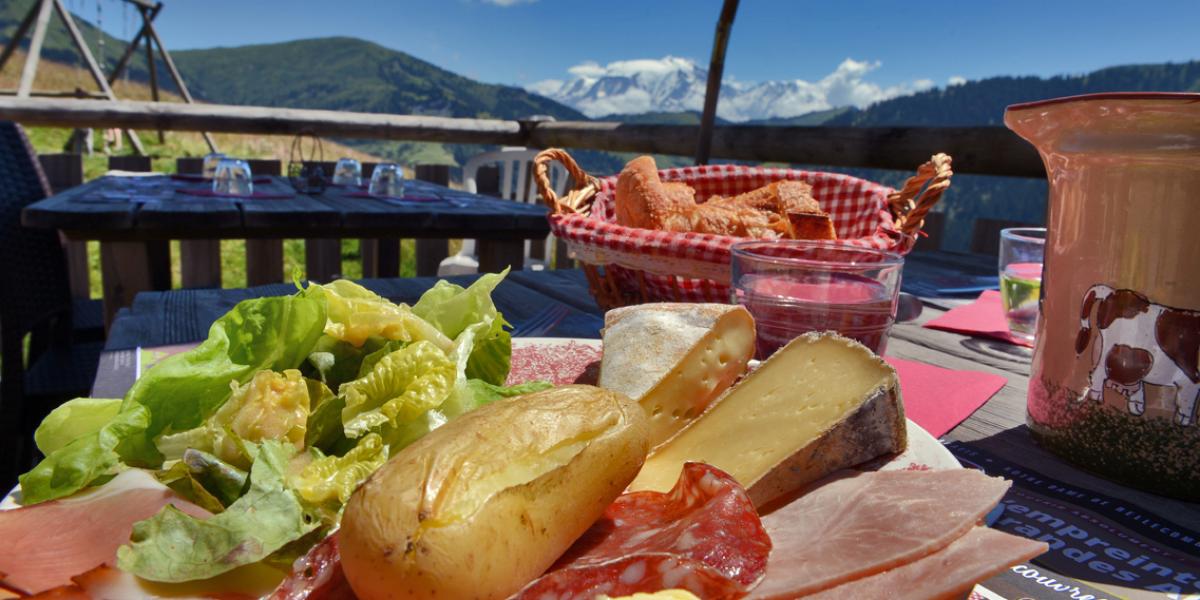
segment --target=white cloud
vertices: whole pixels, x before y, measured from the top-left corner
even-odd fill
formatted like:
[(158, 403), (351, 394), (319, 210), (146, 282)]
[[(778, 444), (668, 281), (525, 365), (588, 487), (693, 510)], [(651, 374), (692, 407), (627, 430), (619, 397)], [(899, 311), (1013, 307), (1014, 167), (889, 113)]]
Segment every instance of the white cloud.
[[(616, 113), (637, 113), (651, 111), (702, 110), (707, 73), (704, 67), (692, 59), (670, 56), (659, 59), (639, 59), (616, 61), (603, 65), (593, 61), (583, 62), (566, 70), (570, 76), (566, 81), (551, 79), (531, 84), (527, 89), (571, 105), (592, 117)], [(868, 80), (870, 74), (883, 66), (880, 61), (863, 61), (846, 58), (830, 73), (817, 81), (787, 80), (756, 83), (739, 81), (728, 75), (723, 83), (717, 115), (732, 121), (774, 117), (788, 117), (836, 107), (853, 106), (861, 108), (883, 100), (932, 88), (936, 85), (931, 79), (917, 79), (910, 82), (885, 87)]]
[(527, 85), (526, 89), (531, 92), (545, 96), (549, 96), (561, 89), (565, 81), (554, 79), (547, 79)]
[(538, 0), (481, 0), (483, 3), (490, 4), (501, 7), (508, 7), (520, 4), (533, 3)]
[(948, 78), (947, 83), (948, 86), (954, 86), (961, 85), (966, 83), (966, 78), (961, 76), (956, 75)]

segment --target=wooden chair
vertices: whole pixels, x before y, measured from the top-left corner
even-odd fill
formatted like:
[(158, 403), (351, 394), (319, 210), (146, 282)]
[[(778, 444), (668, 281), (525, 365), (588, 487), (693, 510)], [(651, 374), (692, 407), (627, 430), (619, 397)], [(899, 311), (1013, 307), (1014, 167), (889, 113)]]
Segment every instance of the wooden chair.
[[(105, 339), (103, 304), (101, 300), (92, 300), (90, 296), (90, 265), (88, 259), (87, 242), (62, 239), (68, 265), (68, 279), (73, 301), (72, 312), (73, 334), (76, 340), (101, 341)], [(84, 180), (83, 162), (81, 154), (42, 154), (37, 157), (52, 193), (56, 194), (82, 184)]]
[[(483, 169), (489, 165), (497, 165), (498, 183), (495, 195), (503, 199), (526, 203), (538, 203), (538, 193), (532, 177), (532, 161), (538, 150), (523, 148), (505, 148), (498, 151), (481, 154), (469, 159), (463, 168), (463, 181), (467, 192), (481, 193), (481, 175), (491, 179), (491, 173)], [(441, 277), (478, 272), (475, 240), (466, 238), (460, 251), (441, 262), (437, 275)], [(526, 241), (525, 262), (524, 268), (534, 270), (546, 269), (550, 238), (543, 240)], [(550, 178), (556, 192), (561, 194), (567, 188), (569, 177), (565, 169), (556, 163), (551, 166)]]
[(124, 156), (109, 156), (108, 161), (108, 168), (110, 171), (115, 170), (133, 172), (149, 172), (153, 171), (151, 157), (147, 156), (129, 155)]
[(1041, 225), (1018, 221), (986, 218), (977, 218), (974, 222), (970, 247), (972, 253), (994, 256), (999, 255), (1000, 231), (1007, 228), (1020, 227), (1040, 227)]
[[(35, 453), (31, 435), (34, 427), (57, 402), (88, 393), (95, 375), (102, 342), (79, 343), (74, 337), (72, 326), (73, 305), (64, 251), (58, 235), (53, 231), (25, 228), (20, 225), (20, 211), (29, 204), (46, 197), (51, 193), (49, 182), (21, 127), (13, 122), (0, 122), (0, 257), (0, 277), (6, 283), (0, 287), (0, 446), (0, 487), (7, 489), (14, 483), (16, 474), (30, 467)], [(25, 356), (25, 336), (29, 336), (28, 360)]]

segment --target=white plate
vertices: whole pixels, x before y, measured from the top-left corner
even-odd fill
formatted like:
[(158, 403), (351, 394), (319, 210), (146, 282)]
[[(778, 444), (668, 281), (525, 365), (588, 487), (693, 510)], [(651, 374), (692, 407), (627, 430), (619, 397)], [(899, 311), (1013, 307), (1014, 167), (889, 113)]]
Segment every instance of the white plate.
[[(599, 360), (602, 350), (601, 340), (574, 338), (513, 338), (514, 372), (510, 377), (510, 382), (544, 379), (559, 384), (575, 381), (588, 382), (585, 366)], [(909, 419), (907, 425), (908, 446), (906, 451), (875, 467), (881, 470), (924, 469), (957, 469), (962, 467), (955, 457), (928, 432)], [(528, 354), (537, 355), (537, 360), (524, 360)]]

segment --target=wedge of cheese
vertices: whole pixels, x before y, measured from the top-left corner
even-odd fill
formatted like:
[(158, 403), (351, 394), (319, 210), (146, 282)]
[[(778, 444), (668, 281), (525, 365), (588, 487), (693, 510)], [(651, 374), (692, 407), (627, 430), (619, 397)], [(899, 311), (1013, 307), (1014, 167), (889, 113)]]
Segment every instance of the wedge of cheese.
[(652, 452), (629, 490), (670, 491), (687, 461), (705, 462), (728, 472), (745, 487), (756, 506), (761, 506), (839, 469), (859, 464), (889, 453), (902, 452), (906, 446), (906, 424), (897, 375), (891, 367), (861, 344), (832, 333), (809, 333), (794, 340), (771, 356), (677, 435)]
[(755, 327), (753, 319), (743, 307), (730, 305), (682, 303), (651, 303), (615, 309), (606, 314), (599, 386), (619, 392), (639, 401), (649, 417), (651, 426), (651, 447), (656, 446), (673, 435), (701, 413), (743, 373), (755, 350)]

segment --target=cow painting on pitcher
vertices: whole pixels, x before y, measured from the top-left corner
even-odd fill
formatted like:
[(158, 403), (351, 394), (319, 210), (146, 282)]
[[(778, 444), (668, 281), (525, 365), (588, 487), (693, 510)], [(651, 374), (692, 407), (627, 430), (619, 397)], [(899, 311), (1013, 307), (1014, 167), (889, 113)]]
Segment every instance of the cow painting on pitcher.
[(1145, 384), (1174, 388), (1175, 401), (1174, 420), (1177, 425), (1190, 426), (1196, 422), (1200, 390), (1200, 312), (1167, 307), (1150, 301), (1144, 294), (1128, 289), (1115, 289), (1106, 285), (1094, 285), (1085, 293), (1080, 316), (1080, 328), (1075, 345), (1076, 355), (1082, 355), (1095, 337), (1099, 337), (1093, 346), (1088, 388), (1080, 395), (1080, 400), (1101, 401), (1106, 386), (1115, 389), (1127, 399), (1129, 412), (1140, 417), (1146, 409)]

